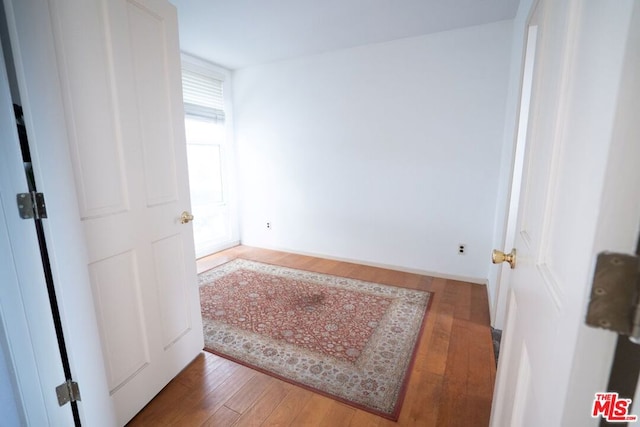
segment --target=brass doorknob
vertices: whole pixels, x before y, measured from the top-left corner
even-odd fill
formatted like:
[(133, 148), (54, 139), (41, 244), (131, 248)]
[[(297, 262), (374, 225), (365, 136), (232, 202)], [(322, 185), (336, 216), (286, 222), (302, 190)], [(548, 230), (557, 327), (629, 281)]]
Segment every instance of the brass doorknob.
[(190, 222), (194, 219), (194, 216), (187, 211), (183, 211), (181, 215), (180, 220), (181, 224), (186, 224)]
[(492, 253), (492, 263), (497, 264), (504, 262), (509, 263), (511, 269), (515, 268), (516, 262), (516, 250), (514, 247), (511, 252), (512, 253), (506, 254), (501, 251), (494, 249)]

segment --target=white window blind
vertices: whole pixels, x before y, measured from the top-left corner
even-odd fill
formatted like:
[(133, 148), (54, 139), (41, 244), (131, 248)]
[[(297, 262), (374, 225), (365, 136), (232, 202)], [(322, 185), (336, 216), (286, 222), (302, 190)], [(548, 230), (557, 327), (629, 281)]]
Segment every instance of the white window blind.
[(182, 72), (183, 96), (185, 107), (185, 112), (187, 115), (198, 116), (214, 120), (218, 122), (224, 122), (225, 118), (223, 90), (223, 80), (191, 70), (183, 69)]

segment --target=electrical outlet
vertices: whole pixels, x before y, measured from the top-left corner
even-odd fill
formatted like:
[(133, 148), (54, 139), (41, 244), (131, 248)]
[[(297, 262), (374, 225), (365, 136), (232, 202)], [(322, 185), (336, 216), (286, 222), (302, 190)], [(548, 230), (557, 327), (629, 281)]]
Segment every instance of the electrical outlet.
[(464, 255), (466, 252), (466, 245), (461, 243), (461, 244), (458, 245), (458, 254), (460, 255)]
[(269, 230), (271, 230), (272, 227), (271, 222), (267, 221), (269, 222), (266, 222), (266, 228)]

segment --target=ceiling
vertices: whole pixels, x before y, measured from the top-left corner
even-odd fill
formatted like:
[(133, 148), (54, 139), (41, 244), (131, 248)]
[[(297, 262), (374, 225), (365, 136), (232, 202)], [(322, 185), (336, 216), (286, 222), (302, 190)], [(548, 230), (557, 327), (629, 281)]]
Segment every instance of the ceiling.
[(170, 0), (178, 9), (180, 40), (182, 50), (227, 68), (232, 69), (306, 55), (477, 25), (515, 18), (519, 0)]

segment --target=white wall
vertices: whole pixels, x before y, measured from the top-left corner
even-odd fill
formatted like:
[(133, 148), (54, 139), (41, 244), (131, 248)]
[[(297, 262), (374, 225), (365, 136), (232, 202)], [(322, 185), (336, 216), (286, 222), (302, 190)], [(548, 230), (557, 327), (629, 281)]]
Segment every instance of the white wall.
[[(307, 253), (486, 281), (489, 270), (504, 124), (512, 34), (511, 20), (492, 24), (322, 54), (242, 69), (234, 73), (233, 85), (242, 205), (241, 240), (245, 244)], [(467, 244), (466, 256), (457, 255), (458, 243)], [(266, 230), (265, 222), (272, 222), (272, 230)]]

